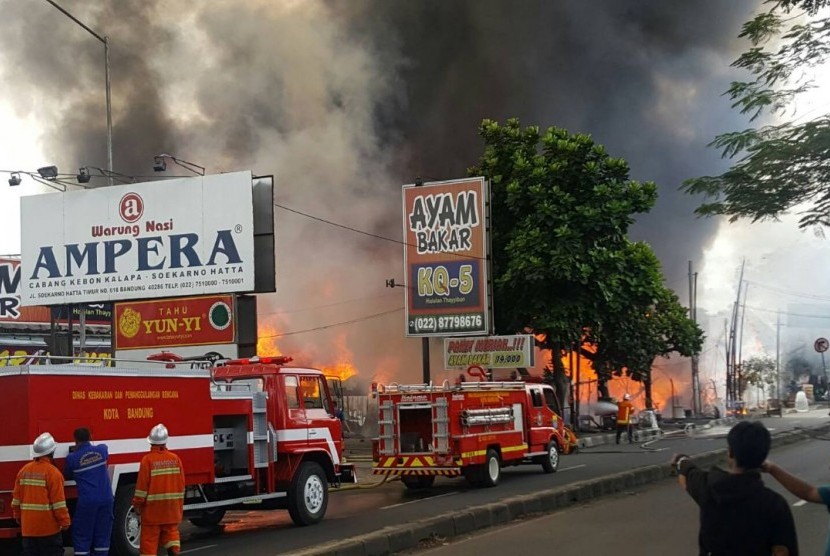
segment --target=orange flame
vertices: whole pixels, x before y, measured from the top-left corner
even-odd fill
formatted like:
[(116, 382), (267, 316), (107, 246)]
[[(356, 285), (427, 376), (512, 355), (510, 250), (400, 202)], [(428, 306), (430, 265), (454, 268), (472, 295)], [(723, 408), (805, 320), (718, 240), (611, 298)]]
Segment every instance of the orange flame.
[[(668, 374), (658, 366), (652, 368), (652, 399), (655, 409), (672, 412), (672, 394), (675, 394), (675, 405), (683, 405), (689, 388), (689, 383), (681, 378), (672, 376), (670, 381)], [(641, 408), (645, 408), (645, 389), (644, 384), (632, 380), (625, 376), (612, 378), (607, 384), (610, 397), (620, 400), (626, 392), (630, 395), (635, 405)], [(578, 363), (580, 387), (579, 391), (581, 403), (590, 403), (596, 401), (598, 396), (596, 372), (588, 358), (580, 355)], [(577, 354), (567, 354), (562, 357), (562, 362), (571, 381), (575, 383), (577, 378)], [(595, 352), (595, 347), (589, 344), (585, 344), (582, 350), (591, 352)], [(674, 383), (674, 392), (672, 392), (672, 379)], [(573, 361), (573, 369), (571, 369), (571, 357)]]
[(277, 337), (279, 332), (276, 326), (271, 322), (259, 322), (258, 327), (257, 355), (262, 356), (273, 356), (284, 355), (277, 344)]
[(334, 344), (334, 358), (336, 362), (333, 364), (321, 366), (321, 370), (327, 375), (340, 377), (341, 381), (345, 381), (358, 374), (358, 370), (351, 362), (354, 357), (352, 352), (347, 345), (346, 333), (339, 333)]

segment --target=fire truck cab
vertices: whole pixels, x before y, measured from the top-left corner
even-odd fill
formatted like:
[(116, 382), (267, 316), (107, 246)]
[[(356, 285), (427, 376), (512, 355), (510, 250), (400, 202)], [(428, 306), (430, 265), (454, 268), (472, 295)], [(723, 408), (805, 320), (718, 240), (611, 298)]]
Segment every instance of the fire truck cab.
[[(292, 358), (254, 358), (222, 362), (208, 368), (169, 355), (154, 370), (117, 363), (115, 367), (43, 364), (0, 368), (0, 405), (3, 409), (4, 432), (0, 446), (0, 537), (15, 537), (19, 532), (11, 514), (11, 493), (18, 470), (31, 458), (30, 442), (42, 432), (51, 432), (59, 444), (55, 454), (56, 465), (62, 470), (76, 427), (89, 427), (94, 442), (109, 445), (109, 468), (115, 500), (112, 552), (124, 556), (138, 555), (140, 518), (131, 505), (140, 460), (149, 448), (145, 438), (153, 424), (164, 423), (171, 432), (168, 447), (182, 458), (186, 479), (185, 514), (196, 526), (215, 526), (229, 509), (286, 509), (297, 526), (318, 523), (326, 514), (329, 487), (356, 481), (353, 465), (344, 464), (341, 422), (335, 417), (325, 376), (318, 370), (285, 366)], [(67, 482), (67, 497), (72, 510), (76, 493), (73, 482)]]
[(523, 464), (539, 464), (546, 473), (556, 472), (561, 454), (570, 452), (575, 440), (557, 411), (556, 397), (551, 386), (541, 383), (483, 381), (441, 385), (392, 385), (378, 387), (379, 435), (373, 446), (373, 473), (381, 475), (400, 475), (405, 486), (411, 489), (429, 488), (437, 476), (464, 476), (474, 486), (494, 486), (499, 482), (502, 467)]

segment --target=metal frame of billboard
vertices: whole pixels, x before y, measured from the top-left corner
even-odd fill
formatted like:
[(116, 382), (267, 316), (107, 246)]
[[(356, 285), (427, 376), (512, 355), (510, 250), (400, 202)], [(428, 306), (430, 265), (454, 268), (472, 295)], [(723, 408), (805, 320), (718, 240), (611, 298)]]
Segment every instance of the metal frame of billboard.
[[(405, 337), (481, 336), (492, 332), (492, 287), (490, 278), (489, 185), (483, 177), (466, 178), (402, 185), (402, 193), (404, 270), (406, 278), (404, 333)], [(429, 272), (435, 285), (434, 271), (439, 268), (441, 275), (446, 277), (446, 285), (451, 291), (458, 288), (462, 281), (462, 271), (463, 261), (478, 261), (473, 265), (475, 277), (471, 292), (478, 292), (479, 301), (473, 306), (473, 310), (464, 311), (463, 307), (470, 307), (469, 301), (461, 301), (462, 310), (458, 310), (456, 305), (447, 305), (447, 310), (419, 307), (412, 307), (415, 292), (419, 292), (418, 272), (412, 273), (414, 265), (409, 252), (413, 246), (410, 241), (409, 207), (407, 200), (407, 190), (427, 190), (431, 188), (440, 189), (457, 184), (473, 184), (477, 193), (476, 208), (479, 218), (479, 224), (467, 229), (481, 228), (474, 238), (472, 234), (468, 237), (472, 246), (479, 243), (479, 249), (460, 250), (471, 254), (463, 254), (458, 250), (427, 253), (414, 257), (421, 260), (422, 268), (434, 263)], [(481, 325), (462, 326), (462, 329), (447, 329), (439, 324), (481, 315)], [(415, 319), (434, 318), (434, 321), (419, 321), (423, 324), (433, 323), (432, 331), (419, 331)], [(473, 293), (462, 294), (459, 289), (459, 294), (465, 296)], [(453, 204), (459, 201), (456, 195)], [(440, 224), (431, 233), (438, 231)]]

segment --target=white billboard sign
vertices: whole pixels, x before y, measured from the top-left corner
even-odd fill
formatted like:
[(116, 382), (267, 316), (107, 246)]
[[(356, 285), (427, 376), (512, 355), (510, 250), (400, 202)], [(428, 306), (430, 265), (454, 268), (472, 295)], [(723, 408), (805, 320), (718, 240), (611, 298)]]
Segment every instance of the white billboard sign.
[(22, 197), (22, 248), (21, 305), (47, 305), (155, 298), (252, 291), (254, 287), (254, 238), (251, 172), (238, 172), (27, 197)]
[(513, 335), (509, 336), (495, 336), (460, 338), (444, 338), (444, 360), (445, 368), (464, 368), (475, 365), (485, 368), (516, 368), (533, 367), (535, 363), (535, 344), (533, 335)]

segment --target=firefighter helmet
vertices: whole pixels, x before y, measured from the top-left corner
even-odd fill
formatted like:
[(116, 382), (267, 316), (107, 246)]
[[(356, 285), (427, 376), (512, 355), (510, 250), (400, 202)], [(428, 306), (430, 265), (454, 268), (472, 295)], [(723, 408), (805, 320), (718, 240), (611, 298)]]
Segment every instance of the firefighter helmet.
[(32, 446), (34, 457), (43, 457), (51, 454), (56, 450), (57, 445), (53, 437), (50, 433), (46, 432), (36, 438)]
[(624, 400), (630, 400), (630, 395), (627, 393), (625, 393), (623, 397)]
[(151, 429), (149, 436), (147, 438), (149, 444), (154, 445), (163, 445), (167, 443), (168, 439), (168, 431), (164, 424), (159, 423)]

